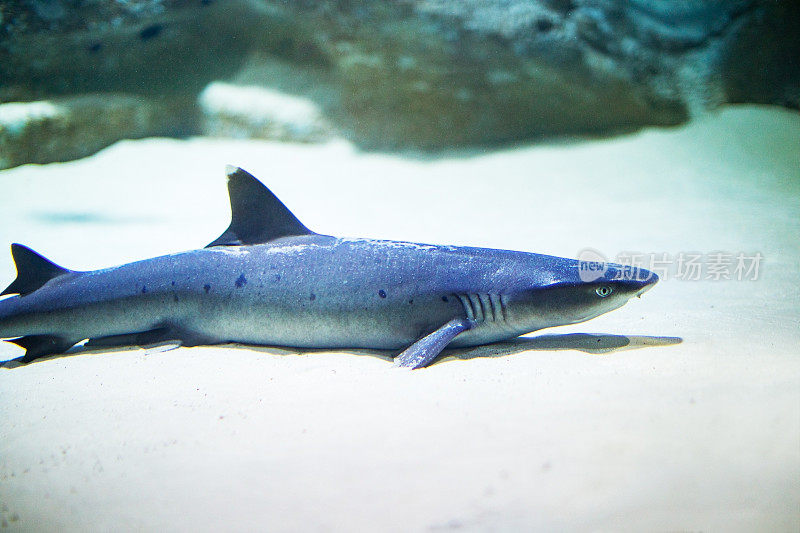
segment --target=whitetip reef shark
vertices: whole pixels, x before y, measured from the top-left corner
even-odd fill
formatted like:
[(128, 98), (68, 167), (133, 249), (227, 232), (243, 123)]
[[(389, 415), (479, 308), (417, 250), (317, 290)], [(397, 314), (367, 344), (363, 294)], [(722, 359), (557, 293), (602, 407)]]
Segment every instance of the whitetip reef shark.
[(0, 294), (13, 296), (0, 300), (0, 337), (27, 349), (20, 362), (65, 352), (79, 342), (105, 347), (177, 342), (185, 346), (234, 343), (312, 348), (354, 348), (404, 350), (394, 359), (397, 366), (415, 369), (429, 365), (446, 346), (474, 346), (510, 339), (539, 329), (581, 322), (621, 307), (633, 296), (639, 296), (659, 279), (647, 270), (608, 264), (592, 281), (584, 281), (578, 260), (524, 252), (468, 247), (431, 245), (383, 240), (339, 238), (315, 233), (302, 224), (269, 189), (243, 169), (227, 166), (232, 218), (229, 228), (207, 247), (93, 271), (72, 271), (55, 264), (23, 245), (12, 244), (12, 253), (19, 276)]

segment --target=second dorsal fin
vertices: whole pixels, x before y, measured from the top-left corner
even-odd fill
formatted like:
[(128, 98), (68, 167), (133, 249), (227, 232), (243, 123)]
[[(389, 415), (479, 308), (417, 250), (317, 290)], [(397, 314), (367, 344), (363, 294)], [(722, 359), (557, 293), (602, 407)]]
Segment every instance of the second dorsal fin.
[(265, 243), (283, 237), (315, 234), (299, 221), (273, 193), (253, 176), (241, 168), (228, 165), (226, 169), (232, 216), (231, 224), (223, 234), (205, 247), (249, 245)]
[(56, 264), (27, 247), (20, 244), (15, 243), (10, 246), (12, 254), (18, 273), (17, 277), (0, 295), (17, 294), (24, 296), (38, 289), (52, 279), (72, 272)]

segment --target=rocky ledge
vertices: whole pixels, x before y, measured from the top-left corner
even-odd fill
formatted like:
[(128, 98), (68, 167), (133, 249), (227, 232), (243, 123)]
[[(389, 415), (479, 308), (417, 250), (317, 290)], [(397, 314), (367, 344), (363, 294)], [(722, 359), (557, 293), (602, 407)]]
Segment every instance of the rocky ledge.
[[(433, 150), (446, 147), (498, 143), (565, 135), (610, 134), (651, 125), (673, 125), (727, 102), (756, 102), (800, 108), (800, 4), (792, 0), (541, 0), (225, 0), (22, 0), (0, 3), (0, 102), (33, 101), (93, 93), (123, 93), (146, 104), (200, 100), (198, 105), (167, 106), (157, 129), (162, 134), (182, 134), (191, 123), (195, 133), (283, 138), (310, 141), (342, 134), (365, 148)], [(275, 96), (276, 91), (290, 95), (293, 109), (305, 109), (299, 125), (281, 123), (286, 102)], [(225, 95), (258, 100), (251, 117), (242, 115), (240, 102), (224, 102)], [(245, 92), (215, 86), (203, 92), (209, 83), (220, 80), (247, 87)], [(11, 146), (14, 133), (0, 123), (0, 146)], [(308, 100), (307, 108), (296, 102), (297, 97)]]

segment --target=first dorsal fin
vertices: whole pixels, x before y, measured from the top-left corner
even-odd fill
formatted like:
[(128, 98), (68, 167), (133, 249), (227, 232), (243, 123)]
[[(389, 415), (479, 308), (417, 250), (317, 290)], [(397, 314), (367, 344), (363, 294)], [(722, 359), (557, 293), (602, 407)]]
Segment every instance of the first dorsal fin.
[(248, 245), (265, 243), (283, 237), (315, 234), (299, 221), (273, 193), (253, 176), (241, 168), (228, 165), (226, 169), (232, 216), (231, 224), (223, 234), (205, 247)]
[(11, 251), (18, 273), (17, 277), (0, 295), (15, 294), (26, 295), (38, 289), (52, 279), (71, 272), (71, 271), (55, 264), (29, 248), (20, 244), (11, 244)]

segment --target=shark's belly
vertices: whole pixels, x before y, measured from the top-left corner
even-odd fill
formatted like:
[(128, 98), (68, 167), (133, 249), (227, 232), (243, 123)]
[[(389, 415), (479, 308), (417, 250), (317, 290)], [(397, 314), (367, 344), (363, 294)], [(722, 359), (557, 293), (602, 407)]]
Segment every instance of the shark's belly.
[[(186, 328), (196, 330), (224, 342), (228, 341), (256, 344), (322, 348), (346, 348), (402, 349), (456, 317), (464, 317), (465, 313), (459, 298), (451, 296), (444, 300), (440, 294), (424, 294), (396, 291), (393, 297), (383, 296), (383, 292), (330, 292), (309, 290), (285, 292), (274, 292), (201, 302), (194, 313), (184, 319)], [(502, 322), (484, 318), (473, 323), (473, 328), (461, 334), (455, 346), (470, 346), (494, 342), (514, 337), (525, 332)]]
[(301, 298), (296, 295), (282, 297), (275, 295), (258, 299), (243, 298), (217, 302), (214, 311), (187, 318), (187, 325), (220, 340), (256, 344), (325, 348), (350, 347), (357, 348), (396, 349), (404, 347), (443, 324), (460, 311), (456, 308), (430, 297), (406, 298), (402, 299), (373, 301), (368, 297), (356, 298), (310, 293)]

